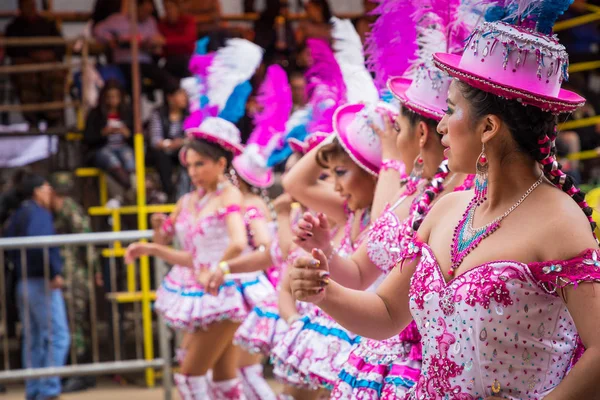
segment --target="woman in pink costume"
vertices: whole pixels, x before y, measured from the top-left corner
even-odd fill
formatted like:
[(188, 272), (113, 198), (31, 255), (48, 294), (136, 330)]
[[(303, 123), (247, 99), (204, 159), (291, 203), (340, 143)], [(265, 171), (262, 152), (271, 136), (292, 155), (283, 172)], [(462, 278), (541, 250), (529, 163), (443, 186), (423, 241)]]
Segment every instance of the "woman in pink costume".
[[(565, 10), (569, 2), (528, 2), (526, 6), (496, 7), (487, 12), (486, 21), (472, 32), (462, 56), (444, 53), (434, 54), (435, 64), (456, 78), (449, 90), (447, 111), (439, 126), (451, 170), (476, 174), (474, 192), (453, 193), (439, 200), (421, 225), (407, 260), (388, 277), (375, 294), (351, 291), (331, 281), (323, 292), (321, 282), (311, 279), (292, 281), (294, 293), (299, 299), (313, 301), (347, 328), (369, 337), (382, 339), (393, 335), (414, 320), (422, 336), (423, 356), (422, 374), (406, 399), (581, 399), (598, 397), (600, 356), (599, 321), (588, 316), (600, 313), (600, 301), (595, 293), (600, 289), (600, 256), (590, 210), (580, 192), (555, 159), (556, 113), (572, 111), (584, 103), (584, 98), (559, 88), (568, 68), (568, 54), (550, 33), (557, 16)], [(297, 260), (296, 268), (328, 270), (328, 261), (321, 251), (313, 252), (314, 259)]]
[[(157, 292), (156, 310), (161, 313), (170, 326), (186, 331), (183, 342), (185, 355), (182, 360), (180, 372), (174, 376), (181, 397), (186, 400), (203, 398), (222, 399), (245, 399), (238, 375), (239, 350), (230, 343), (237, 328), (248, 314), (247, 303), (254, 290), (261, 291), (262, 282), (254, 277), (230, 274), (222, 286), (210, 288), (208, 282), (211, 270), (223, 269), (222, 262), (238, 255), (246, 248), (248, 242), (243, 216), (243, 197), (240, 191), (225, 178), (224, 174), (228, 169), (234, 154), (241, 154), (240, 133), (234, 125), (222, 119), (209, 117), (204, 120), (198, 128), (187, 130), (189, 141), (181, 152), (182, 160), (197, 190), (186, 195), (179, 201), (174, 212), (169, 218), (158, 217), (152, 218), (155, 229), (154, 243), (134, 243), (127, 249), (126, 258), (129, 262), (142, 255), (159, 257), (174, 265)], [(175, 237), (179, 240), (182, 250), (174, 250), (166, 245)], [(208, 380), (207, 372), (212, 369), (212, 383)]]
[[(388, 121), (385, 130), (375, 129), (382, 140), (384, 160), (375, 197), (372, 217), (375, 221), (369, 233), (369, 238), (350, 258), (330, 257), (331, 279), (351, 289), (364, 290), (383, 273), (387, 275), (392, 269), (432, 204), (448, 193), (469, 189), (472, 183), (472, 176), (450, 173), (444, 158), (440, 135), (436, 131), (436, 126), (443, 116), (446, 105), (447, 91), (452, 78), (438, 71), (430, 60), (432, 47), (420, 45), (418, 55), (411, 70), (414, 76), (412, 80), (396, 77), (389, 80), (388, 87), (401, 103), (401, 109), (394, 125), (397, 131), (391, 128)], [(398, 335), (384, 341), (364, 339), (352, 353), (341, 371), (332, 396), (339, 399), (361, 398), (365, 399), (396, 398), (405, 394), (418, 380), (421, 367), (421, 355), (420, 336), (416, 326), (413, 322)], [(437, 45), (446, 50), (452, 30), (428, 24), (419, 29), (420, 42), (425, 41), (435, 35), (438, 39)], [(313, 239), (300, 242), (307, 251), (318, 247), (330, 253), (325, 231), (319, 228), (305, 231), (313, 234)], [(412, 159), (416, 159), (407, 183), (398, 191), (398, 182), (406, 180), (404, 164), (412, 165)], [(377, 38), (388, 15), (383, 15), (374, 29), (373, 35)], [(308, 217), (305, 222), (314, 227), (319, 227), (319, 221)], [(438, 16), (425, 14), (430, 20)], [(426, 20), (420, 15), (418, 21)], [(415, 14), (405, 9), (404, 13)]]
[[(393, 109), (386, 104), (372, 105), (355, 104), (341, 107), (335, 113), (343, 119), (343, 126), (334, 127), (336, 134), (323, 145), (310, 151), (290, 172), (283, 181), (287, 191), (310, 209), (326, 215), (342, 228), (334, 238), (334, 246), (341, 255), (349, 256), (366, 236), (366, 229), (369, 224), (371, 206), (381, 159), (380, 141), (368, 124), (370, 120), (382, 126), (382, 115), (393, 114)], [(342, 329), (326, 315), (315, 310), (306, 316), (294, 322), (285, 337), (274, 349), (272, 355), (276, 374), (279, 378), (307, 389), (330, 388), (338, 372), (335, 368), (361, 338)], [(334, 177), (334, 187), (318, 180), (321, 166), (327, 166)]]
[[(270, 280), (278, 292), (280, 287), (282, 275), (285, 271), (285, 261), (292, 245), (291, 225), (299, 218), (300, 208), (298, 203), (294, 203), (289, 194), (285, 193), (274, 200), (273, 207), (276, 215), (277, 231), (269, 247), (258, 253), (241, 256), (229, 262), (231, 269), (240, 268), (245, 265), (256, 268), (265, 268), (265, 266), (275, 266), (278, 278)], [(277, 337), (286, 330), (285, 321), (281, 320), (277, 310), (278, 296), (275, 292), (274, 295), (257, 304), (235, 334), (234, 343), (240, 346), (250, 353), (268, 355)], [(293, 155), (287, 160), (283, 177), (296, 162), (300, 156)]]
[[(271, 214), (264, 190), (273, 183), (273, 174), (271, 169), (266, 167), (266, 163), (256, 144), (251, 144), (246, 146), (244, 153), (234, 158), (232, 164), (233, 168), (231, 172), (232, 179), (243, 195), (244, 217), (249, 241), (248, 246), (243, 254), (233, 259), (222, 262), (221, 267), (212, 271), (208, 280), (210, 288), (219, 287), (225, 283), (228, 275), (245, 276), (248, 282), (260, 281), (260, 285), (254, 285), (248, 286), (251, 290), (246, 294), (246, 286), (242, 284), (242, 291), (245, 295), (246, 305), (249, 310), (276, 296), (275, 288), (264, 271), (273, 264), (269, 263), (260, 263), (265, 253), (271, 246), (271, 238), (274, 232)], [(239, 363), (240, 371), (244, 392), (248, 400), (263, 400), (276, 399), (263, 375), (262, 356), (250, 353), (242, 349)]]

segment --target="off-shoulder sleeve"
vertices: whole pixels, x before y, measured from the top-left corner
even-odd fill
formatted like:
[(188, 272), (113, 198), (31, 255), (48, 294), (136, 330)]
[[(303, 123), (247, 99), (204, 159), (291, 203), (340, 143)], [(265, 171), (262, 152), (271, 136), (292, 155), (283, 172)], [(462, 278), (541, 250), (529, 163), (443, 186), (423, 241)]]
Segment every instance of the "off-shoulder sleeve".
[(549, 293), (556, 293), (557, 289), (560, 289), (570, 285), (577, 287), (578, 284), (584, 282), (600, 282), (600, 249), (588, 249), (576, 257), (568, 260), (528, 264), (528, 267), (540, 286)]
[(245, 213), (245, 217), (248, 222), (258, 219), (265, 219), (265, 216), (262, 211), (258, 208), (254, 206), (249, 206), (251, 207), (247, 207)]
[(404, 238), (403, 243), (401, 247), (401, 251), (396, 265), (402, 266), (406, 261), (410, 262), (421, 256), (422, 250), (424, 244), (416, 234), (414, 234)]
[(241, 212), (242, 209), (240, 205), (236, 204), (231, 204), (231, 205), (219, 209), (217, 213), (218, 217), (220, 218), (224, 218), (231, 214)]
[(388, 273), (392, 270), (400, 256), (400, 248), (398, 238), (400, 227), (397, 217), (389, 210), (389, 206), (386, 206), (386, 209), (374, 223), (368, 234), (367, 249), (367, 253), (372, 263), (384, 273)]

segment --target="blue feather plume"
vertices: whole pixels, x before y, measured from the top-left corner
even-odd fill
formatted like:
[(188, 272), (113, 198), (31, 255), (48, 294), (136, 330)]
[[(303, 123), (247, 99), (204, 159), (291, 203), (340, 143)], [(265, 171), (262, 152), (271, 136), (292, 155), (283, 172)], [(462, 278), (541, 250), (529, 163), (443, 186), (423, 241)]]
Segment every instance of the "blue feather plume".
[(207, 53), (208, 45), (210, 40), (208, 36), (205, 36), (201, 38), (196, 42), (195, 54), (202, 55), (208, 54)]
[(274, 149), (269, 157), (267, 161), (267, 166), (272, 167), (281, 163), (285, 161), (293, 152), (290, 147), (287, 141), (289, 139), (294, 138), (300, 141), (304, 141), (308, 134), (306, 124), (302, 124), (295, 127), (286, 135), (283, 147)]
[(548, 34), (552, 33), (553, 27), (558, 17), (566, 11), (573, 2), (573, 0), (547, 0), (542, 3), (538, 13), (537, 24), (536, 28), (539, 33)]
[(249, 81), (246, 81), (236, 86), (231, 95), (227, 100), (226, 104), (219, 114), (219, 117), (231, 122), (235, 124), (242, 118), (246, 111), (246, 106), (248, 98), (252, 91), (252, 87)]
[(505, 1), (492, 1), (492, 3), (497, 3), (488, 8), (485, 14), (485, 20), (489, 22), (502, 21), (514, 25), (523, 25), (532, 28), (543, 34), (551, 34), (554, 25), (559, 16), (565, 12), (573, 2), (573, 0), (507, 0)]

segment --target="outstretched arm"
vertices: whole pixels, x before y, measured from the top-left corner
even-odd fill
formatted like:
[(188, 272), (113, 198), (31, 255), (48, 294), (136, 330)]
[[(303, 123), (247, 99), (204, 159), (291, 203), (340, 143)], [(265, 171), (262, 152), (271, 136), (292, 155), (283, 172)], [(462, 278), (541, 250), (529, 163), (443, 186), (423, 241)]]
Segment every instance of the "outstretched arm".
[(313, 248), (322, 249), (328, 261), (329, 271), (332, 279), (341, 285), (350, 289), (363, 290), (367, 289), (382, 273), (370, 259), (367, 253), (367, 243), (365, 240), (357, 251), (349, 257), (341, 257), (335, 250), (334, 246), (331, 241), (330, 227), (327, 219), (325, 215), (321, 213), (316, 217), (309, 213), (305, 213), (295, 229), (297, 233), (294, 242), (309, 254)]
[[(400, 268), (395, 268), (388, 276), (375, 293), (354, 290), (346, 288), (335, 282), (328, 279), (327, 275), (328, 269), (327, 259), (321, 250), (314, 250), (312, 258), (302, 258), (297, 260), (290, 272), (292, 291), (293, 295), (299, 300), (313, 302), (345, 328), (359, 335), (378, 340), (384, 340), (401, 332), (413, 319), (409, 309), (409, 297), (410, 279), (417, 263), (415, 261)], [(312, 273), (316, 270), (323, 276), (318, 281)]]

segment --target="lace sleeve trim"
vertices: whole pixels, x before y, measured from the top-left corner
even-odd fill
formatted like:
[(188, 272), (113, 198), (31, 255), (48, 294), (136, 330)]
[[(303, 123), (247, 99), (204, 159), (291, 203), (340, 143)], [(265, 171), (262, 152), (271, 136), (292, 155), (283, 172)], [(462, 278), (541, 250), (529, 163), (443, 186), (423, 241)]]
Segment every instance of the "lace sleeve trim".
[(162, 233), (169, 236), (174, 234), (175, 232), (174, 227), (174, 223), (171, 217), (167, 217), (164, 221), (161, 227)]
[(413, 235), (406, 243), (406, 245), (402, 247), (400, 256), (397, 264), (401, 269), (405, 262), (412, 262), (421, 255), (424, 244), (418, 237), (417, 235)]
[(579, 283), (586, 282), (600, 282), (600, 249), (587, 249), (578, 256), (568, 260), (543, 262), (529, 264), (528, 266), (534, 277), (542, 288), (549, 293), (556, 293), (557, 289), (562, 289), (572, 284), (576, 289)]
[(219, 218), (224, 218), (229, 215), (234, 213), (241, 212), (242, 209), (240, 205), (234, 204), (233, 204), (226, 207), (219, 209), (217, 214)]
[(247, 221), (251, 221), (259, 219), (265, 219), (265, 217), (261, 210), (260, 210), (256, 207), (252, 206), (246, 208), (245, 217)]

